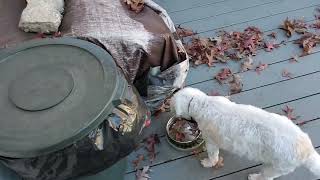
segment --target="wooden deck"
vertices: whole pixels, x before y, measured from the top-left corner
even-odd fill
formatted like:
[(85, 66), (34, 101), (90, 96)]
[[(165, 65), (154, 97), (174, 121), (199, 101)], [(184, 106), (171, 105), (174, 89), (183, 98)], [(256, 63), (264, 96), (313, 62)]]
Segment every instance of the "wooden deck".
[[(289, 40), (278, 27), (286, 17), (295, 18), (303, 17), (308, 22), (315, 22), (315, 9), (320, 4), (320, 0), (155, 0), (161, 5), (166, 8), (175, 23), (199, 32), (201, 36), (209, 37), (214, 36), (217, 31), (222, 29), (231, 31), (242, 30), (248, 26), (256, 26), (260, 28), (267, 34), (271, 32), (277, 32), (279, 41), (288, 40), (287, 45), (275, 50), (271, 53), (261, 50), (254, 59), (256, 64), (260, 62), (269, 64), (268, 68), (259, 75), (252, 71), (240, 73), (240, 63), (230, 61), (226, 64), (219, 64), (213, 68), (209, 68), (205, 65), (191, 68), (186, 85), (198, 88), (206, 92), (214, 91), (224, 95), (228, 91), (227, 86), (220, 86), (212, 77), (223, 67), (228, 67), (242, 77), (244, 87), (241, 93), (231, 96), (232, 100), (239, 103), (250, 104), (260, 107), (271, 112), (282, 113), (282, 108), (286, 105), (293, 107), (297, 115), (301, 116), (298, 122), (306, 122), (301, 128), (309, 134), (316, 148), (320, 151), (320, 49), (315, 49), (313, 54), (300, 58), (298, 63), (289, 63), (292, 56), (300, 53), (301, 49), (293, 42), (299, 35), (293, 35)], [(145, 161), (143, 165), (150, 165), (152, 170), (151, 180), (210, 180), (214, 179), (221, 180), (246, 180), (248, 174), (259, 170), (261, 165), (222, 151), (225, 161), (225, 166), (218, 170), (202, 168), (197, 158), (189, 152), (182, 152), (174, 150), (165, 140), (165, 124), (171, 113), (164, 113), (157, 117), (153, 118), (152, 125), (145, 133), (158, 133), (161, 138), (161, 144), (156, 150), (160, 153), (152, 165)], [(301, 168), (279, 180), (313, 180), (317, 179), (305, 169)], [(138, 151), (131, 154), (128, 158), (128, 167), (125, 180), (135, 180), (135, 172), (130, 161), (136, 159), (136, 154), (143, 153)], [(293, 74), (291, 79), (284, 78), (280, 75), (284, 68)]]

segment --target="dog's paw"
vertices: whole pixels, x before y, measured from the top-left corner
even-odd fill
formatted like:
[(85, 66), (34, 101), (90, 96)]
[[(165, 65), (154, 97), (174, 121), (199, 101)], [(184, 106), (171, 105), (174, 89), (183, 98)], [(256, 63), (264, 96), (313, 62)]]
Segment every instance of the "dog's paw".
[(224, 165), (224, 161), (223, 157), (220, 156), (218, 161), (217, 162), (214, 166), (216, 169), (222, 168)]
[(248, 180), (264, 180), (262, 176), (260, 175), (262, 174), (251, 174), (248, 176)]
[(206, 159), (203, 159), (200, 161), (203, 167), (208, 168), (210, 168), (214, 166), (214, 164), (212, 162), (209, 158), (204, 158)]

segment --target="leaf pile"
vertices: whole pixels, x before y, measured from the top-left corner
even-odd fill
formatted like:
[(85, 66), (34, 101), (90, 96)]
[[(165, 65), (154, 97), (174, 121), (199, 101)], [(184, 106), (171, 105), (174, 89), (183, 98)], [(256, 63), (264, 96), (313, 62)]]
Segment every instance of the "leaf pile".
[(286, 33), (287, 37), (291, 37), (293, 34), (295, 32), (299, 34), (303, 34), (307, 32), (308, 28), (308, 26), (303, 19), (298, 19), (290, 20), (288, 17), (279, 28), (282, 29), (287, 32)]
[(259, 28), (251, 26), (247, 28), (242, 32), (233, 32), (221, 31), (217, 37), (211, 38), (207, 38), (193, 37), (190, 42), (185, 44), (187, 52), (190, 56), (195, 65), (206, 64), (209, 66), (214, 66), (214, 63), (220, 62), (224, 63), (231, 59), (235, 60), (239, 60), (246, 56), (255, 55), (258, 48), (262, 48), (264, 45), (263, 32)]
[(320, 44), (320, 35), (319, 35), (312, 33), (307, 33), (293, 43), (299, 44), (303, 51), (301, 56), (305, 56), (311, 54), (313, 52), (313, 48)]
[(131, 10), (137, 13), (139, 13), (143, 10), (144, 6), (144, 0), (124, 0), (124, 2), (128, 7)]
[(170, 137), (177, 141), (182, 142), (190, 141), (195, 140), (195, 138), (199, 135), (200, 131), (196, 123), (181, 118), (177, 118), (173, 124), (169, 127), (169, 133)]

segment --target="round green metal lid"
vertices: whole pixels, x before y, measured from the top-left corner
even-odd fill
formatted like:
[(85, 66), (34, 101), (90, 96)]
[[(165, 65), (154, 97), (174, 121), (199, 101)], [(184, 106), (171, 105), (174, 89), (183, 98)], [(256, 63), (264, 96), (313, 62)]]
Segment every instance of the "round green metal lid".
[(119, 78), (116, 66), (111, 56), (103, 49), (93, 44), (86, 41), (69, 38), (60, 38), (58, 39), (42, 39), (30, 41), (16, 47), (0, 51), (0, 156), (19, 158), (33, 157), (45, 154), (67, 147), (85, 136), (102, 122), (107, 114), (111, 112), (112, 108), (112, 100), (114, 99), (119, 87)]

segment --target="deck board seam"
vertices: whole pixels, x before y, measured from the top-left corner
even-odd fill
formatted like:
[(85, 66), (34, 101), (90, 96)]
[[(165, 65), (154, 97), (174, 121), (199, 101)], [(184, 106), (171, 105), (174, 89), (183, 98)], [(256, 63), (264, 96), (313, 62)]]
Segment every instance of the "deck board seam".
[[(249, 23), (252, 21), (254, 21), (270, 17), (278, 15), (287, 13), (296, 11), (309, 8), (314, 7), (316, 7), (320, 5), (320, 4), (314, 4), (316, 5), (306, 6), (308, 7), (297, 8), (292, 10), (280, 12), (281, 13), (277, 13), (270, 15), (261, 17), (252, 19), (250, 20), (244, 21), (237, 23), (233, 23), (228, 25), (222, 26), (221, 27), (208, 30), (197, 32), (200, 33), (204, 33), (212, 31), (220, 30), (224, 28), (242, 24)], [(184, 25), (182, 24), (177, 24), (180, 25)]]
[(203, 4), (191, 7), (178, 10), (171, 11), (167, 12), (170, 14), (168, 15), (174, 14), (178, 12), (179, 12), (183, 11), (197, 8), (206, 6), (210, 5), (211, 6), (212, 5), (221, 3), (226, 1), (227, 0), (223, 0), (219, 1), (208, 3)]
[(243, 8), (236, 10), (229, 11), (217, 14), (204, 17), (191, 20), (186, 21), (179, 23), (180, 25), (188, 23), (202, 20), (207, 19), (214, 18), (212, 17), (217, 17), (223, 15), (229, 14), (234, 12), (238, 12), (244, 10), (259, 7), (257, 6), (261, 6), (274, 3), (280, 1), (278, 0), (274, 0), (272, 1), (266, 2), (259, 4), (258, 4), (251, 6)]

